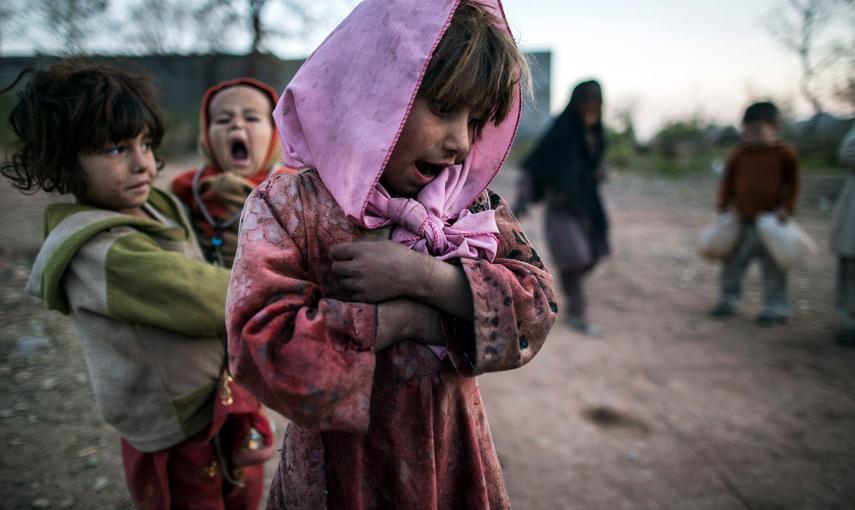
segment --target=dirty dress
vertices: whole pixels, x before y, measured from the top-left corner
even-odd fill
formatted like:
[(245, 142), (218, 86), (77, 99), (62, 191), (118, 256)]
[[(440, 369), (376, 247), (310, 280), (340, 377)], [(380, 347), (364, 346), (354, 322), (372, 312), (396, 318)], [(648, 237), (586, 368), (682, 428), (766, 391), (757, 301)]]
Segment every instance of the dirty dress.
[(375, 508), (509, 508), (508, 500), (475, 375), (519, 367), (531, 359), (540, 348), (557, 312), (549, 275), (505, 203), (499, 196), (486, 191), (471, 208), (494, 208), (500, 232), (499, 252), (493, 263), (468, 259), (461, 261), (472, 290), (475, 322), (446, 321), (448, 356), (441, 360), (425, 345), (407, 340), (379, 353), (374, 353), (376, 305), (349, 302), (331, 272), (330, 248), (337, 244), (365, 239), (368, 231), (348, 221), (314, 171), (295, 176), (279, 175), (266, 182), (249, 196), (227, 306), (231, 364), (235, 377), (267, 405), (291, 419), (270, 496), (269, 508), (307, 509), (330, 508), (368, 509)]

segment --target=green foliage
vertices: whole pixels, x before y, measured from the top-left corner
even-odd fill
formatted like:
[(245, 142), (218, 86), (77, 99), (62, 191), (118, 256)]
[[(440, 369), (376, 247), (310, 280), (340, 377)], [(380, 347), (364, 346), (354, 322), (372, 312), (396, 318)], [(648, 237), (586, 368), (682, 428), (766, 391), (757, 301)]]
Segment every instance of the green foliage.
[(686, 174), (711, 171), (714, 164), (721, 164), (726, 158), (731, 147), (716, 145), (716, 134), (725, 131), (719, 127), (711, 125), (696, 117), (670, 121), (661, 128), (648, 145), (640, 145), (635, 139), (634, 134), (630, 129), (623, 132), (608, 130), (609, 147), (605, 158), (610, 167), (619, 170), (623, 169), (669, 177), (678, 177)]
[(507, 159), (507, 164), (511, 166), (518, 167), (533, 148), (538, 139), (532, 138), (517, 138), (512, 147)]
[(706, 130), (710, 126), (697, 117), (680, 120), (672, 120), (665, 124), (655, 136), (655, 143), (660, 146), (664, 147), (678, 143), (694, 143), (703, 140)]
[(606, 128), (606, 135), (608, 144), (605, 156), (607, 164), (611, 167), (621, 169), (631, 167), (639, 155), (637, 145), (634, 134), (632, 130), (625, 130), (621, 132)]
[(718, 129), (714, 125), (707, 123), (696, 117), (686, 119), (674, 120), (665, 124), (655, 136), (653, 142), (653, 148), (665, 156), (676, 159), (690, 159), (706, 152), (710, 149), (714, 141), (714, 132)]
[(639, 155), (636, 159), (632, 168), (642, 172), (655, 174), (668, 177), (676, 177), (696, 173), (703, 173), (711, 171), (714, 163), (719, 162), (724, 163), (729, 149), (710, 147), (702, 152), (677, 156), (669, 155), (655, 150)]

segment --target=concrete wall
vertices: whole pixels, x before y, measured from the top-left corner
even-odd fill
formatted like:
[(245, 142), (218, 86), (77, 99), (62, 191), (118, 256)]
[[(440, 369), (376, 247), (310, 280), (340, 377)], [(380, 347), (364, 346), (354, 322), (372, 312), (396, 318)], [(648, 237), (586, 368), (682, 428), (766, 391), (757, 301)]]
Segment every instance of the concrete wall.
[[(217, 82), (241, 76), (250, 76), (266, 82), (281, 91), (300, 67), (302, 60), (283, 60), (271, 55), (234, 55), (213, 54), (209, 55), (168, 55), (101, 57), (91, 57), (91, 60), (105, 63), (152, 75), (161, 95), (161, 101), (167, 117), (168, 129), (165, 144), (166, 150), (174, 154), (194, 150), (197, 133), (198, 111), (202, 95), (206, 89)], [(533, 64), (535, 101), (525, 105), (523, 119), (520, 126), (520, 138), (533, 137), (548, 123), (549, 111), (551, 52), (537, 52), (528, 55)], [(0, 87), (10, 83), (21, 70), (27, 67), (46, 67), (59, 61), (58, 57), (48, 56), (0, 57)], [(3, 101), (1, 114), (3, 121), (0, 131), (6, 131), (5, 118), (11, 103), (8, 97)]]
[(551, 104), (551, 61), (552, 53), (548, 51), (526, 53), (529, 62), (532, 74), (533, 100), (524, 104), (523, 113), (519, 128), (518, 137), (523, 140), (535, 138), (550, 124), (551, 118), (550, 114)]

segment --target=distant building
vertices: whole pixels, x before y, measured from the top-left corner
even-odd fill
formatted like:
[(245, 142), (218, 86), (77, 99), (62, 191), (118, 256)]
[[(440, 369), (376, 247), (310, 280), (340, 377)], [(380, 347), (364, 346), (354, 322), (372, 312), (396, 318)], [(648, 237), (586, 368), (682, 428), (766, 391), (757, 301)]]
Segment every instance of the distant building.
[[(284, 60), (269, 54), (240, 55), (222, 54), (196, 55), (97, 56), (89, 56), (85, 60), (105, 63), (119, 67), (152, 75), (161, 95), (161, 102), (167, 116), (168, 128), (165, 144), (169, 151), (176, 153), (194, 150), (198, 129), (198, 111), (203, 92), (217, 82), (241, 76), (250, 76), (270, 84), (279, 91), (283, 90), (302, 64), (303, 59)], [(527, 55), (532, 64), (534, 80), (534, 102), (526, 104), (518, 135), (523, 138), (536, 136), (548, 123), (550, 106), (550, 88), (551, 52), (535, 52)], [(0, 87), (10, 83), (22, 69), (29, 67), (46, 67), (61, 60), (55, 56), (37, 55), (32, 56), (0, 58)], [(6, 119), (6, 111), (0, 111), (1, 119)], [(0, 129), (4, 132), (7, 128), (4, 122)], [(4, 109), (8, 108), (8, 102), (3, 102)]]
[(518, 136), (523, 139), (532, 139), (537, 137), (549, 126), (551, 119), (551, 65), (552, 55), (551, 50), (525, 53), (531, 67), (532, 77), (533, 99), (524, 104), (523, 113), (518, 132)]

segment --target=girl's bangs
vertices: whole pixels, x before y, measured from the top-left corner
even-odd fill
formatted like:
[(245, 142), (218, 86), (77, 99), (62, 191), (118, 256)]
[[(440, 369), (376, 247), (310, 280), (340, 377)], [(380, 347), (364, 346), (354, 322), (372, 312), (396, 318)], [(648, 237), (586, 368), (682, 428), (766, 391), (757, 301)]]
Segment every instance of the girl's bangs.
[(148, 137), (154, 138), (156, 129), (154, 117), (142, 101), (136, 98), (127, 97), (131, 95), (126, 93), (119, 96), (111, 111), (107, 113), (110, 122), (108, 127), (111, 141), (116, 142), (137, 136), (144, 131), (148, 131)]
[(80, 145), (85, 152), (98, 152), (121, 141), (136, 137), (141, 133), (146, 132), (151, 141), (154, 148), (159, 147), (163, 134), (163, 127), (161, 122), (148, 106), (143, 98), (137, 96), (127, 89), (120, 89), (117, 93), (92, 111), (88, 119), (82, 123)]
[(501, 21), (481, 7), (465, 1), (458, 10), (449, 28), (438, 47), (426, 74), (422, 89), (429, 97), (454, 107), (465, 105), (472, 108), (478, 120), (478, 130), (489, 122), (497, 124), (504, 120), (510, 112), (516, 88), (525, 75), (527, 66), (513, 39), (498, 26)]

